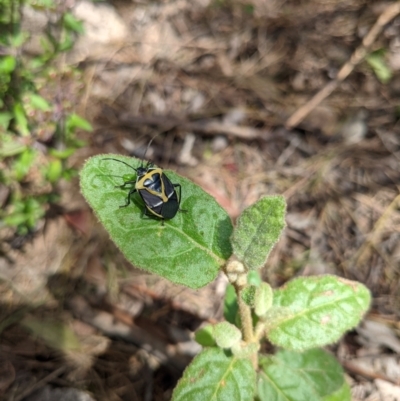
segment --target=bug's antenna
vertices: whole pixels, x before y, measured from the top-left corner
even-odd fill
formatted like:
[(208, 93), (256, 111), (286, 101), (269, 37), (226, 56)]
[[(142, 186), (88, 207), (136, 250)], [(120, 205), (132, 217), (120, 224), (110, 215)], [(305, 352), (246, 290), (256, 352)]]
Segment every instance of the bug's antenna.
[(117, 159), (111, 158), (105, 158), (101, 160), (111, 160), (119, 162), (124, 164), (132, 169), (136, 172), (137, 172), (137, 169), (136, 169), (127, 163), (123, 161)]
[[(158, 132), (158, 134), (154, 135), (149, 142), (145, 150), (143, 155), (142, 160), (144, 160), (147, 152), (151, 145), (153, 141), (159, 134)], [(148, 163), (150, 163), (149, 161)]]

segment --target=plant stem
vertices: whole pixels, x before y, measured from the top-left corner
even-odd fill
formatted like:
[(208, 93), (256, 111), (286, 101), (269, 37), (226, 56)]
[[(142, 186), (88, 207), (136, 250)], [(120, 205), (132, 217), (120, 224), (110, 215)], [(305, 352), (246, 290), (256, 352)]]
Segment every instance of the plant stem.
[(242, 289), (240, 288), (236, 288), (239, 311), (242, 328), (243, 334), (243, 338), (246, 343), (250, 343), (253, 341), (254, 337), (252, 320), (251, 311), (250, 307), (244, 302), (241, 295)]
[[(257, 343), (259, 347), (260, 340), (255, 338), (251, 308), (243, 301), (242, 294), (247, 285), (247, 270), (243, 264), (235, 259), (231, 259), (227, 264), (224, 269), (230, 283), (234, 286), (237, 297), (237, 301), (239, 310), (243, 340), (246, 344)], [(255, 352), (250, 358), (254, 369), (258, 370), (258, 352)]]
[[(243, 301), (241, 294), (243, 288), (235, 286), (236, 291), (240, 317), (242, 329), (243, 339), (245, 343), (251, 343), (255, 341), (253, 328), (253, 324), (251, 312), (251, 308)], [(256, 352), (251, 356), (251, 360), (254, 369), (258, 369), (258, 353)]]

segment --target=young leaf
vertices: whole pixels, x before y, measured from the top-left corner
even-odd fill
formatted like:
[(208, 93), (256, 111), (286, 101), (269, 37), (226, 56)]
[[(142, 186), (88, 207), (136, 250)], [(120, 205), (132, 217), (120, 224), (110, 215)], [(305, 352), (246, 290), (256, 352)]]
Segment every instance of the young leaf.
[(262, 280), (258, 271), (252, 270), (253, 271), (249, 271), (247, 275), (247, 284), (252, 286), (259, 287), (262, 282)]
[(228, 322), (236, 325), (238, 314), (238, 306), (236, 293), (235, 289), (233, 285), (229, 284), (226, 289), (225, 297), (224, 302), (224, 316), (225, 318)]
[(135, 174), (129, 167), (116, 161), (103, 159), (110, 157), (123, 161), (136, 168), (142, 164), (141, 160), (115, 155), (98, 155), (88, 160), (80, 173), (81, 191), (116, 244), (131, 263), (140, 268), (167, 278), (173, 282), (193, 288), (199, 288), (214, 280), (220, 268), (231, 255), (229, 239), (232, 231), (232, 225), (229, 217), (213, 198), (192, 182), (170, 171), (164, 171), (172, 183), (179, 183), (182, 187), (182, 199), (180, 207), (188, 212), (178, 212), (176, 216), (162, 225), (160, 220), (143, 215), (144, 205), (139, 195), (135, 193), (131, 198), (132, 202), (128, 207), (119, 207), (125, 204), (129, 190), (114, 187), (123, 184), (122, 175)]
[(81, 129), (87, 131), (92, 131), (93, 129), (90, 123), (85, 119), (74, 113), (74, 114), (69, 115), (66, 120), (66, 125), (67, 131), (69, 134), (73, 132), (76, 128)]
[(267, 330), (267, 337), (274, 344), (286, 349), (299, 351), (326, 345), (336, 341), (348, 330), (352, 329), (358, 324), (369, 306), (371, 297), (368, 289), (360, 283), (333, 276), (328, 275), (315, 277), (303, 277), (290, 281), (281, 289), (274, 291), (274, 307), (284, 307), (288, 316), (279, 316), (275, 321), (269, 320)]
[(261, 316), (265, 315), (272, 305), (273, 301), (273, 291), (271, 287), (268, 283), (263, 282), (256, 290), (255, 294), (254, 305), (254, 311), (257, 316)]
[(388, 83), (392, 77), (392, 72), (388, 64), (385, 59), (384, 51), (379, 50), (369, 54), (366, 58), (367, 62), (372, 69), (379, 80), (384, 84)]
[(35, 2), (31, 5), (34, 6), (36, 8), (54, 8), (55, 6), (54, 1), (52, 0), (35, 0)]
[(58, 51), (61, 52), (65, 52), (71, 50), (74, 44), (74, 36), (75, 36), (70, 30), (66, 29), (61, 39), (58, 44)]
[(69, 12), (65, 12), (63, 16), (63, 23), (65, 27), (73, 31), (81, 34), (84, 33), (83, 22), (75, 18), (75, 16)]
[(253, 401), (255, 382), (255, 372), (249, 359), (238, 358), (218, 348), (210, 348), (197, 355), (185, 371), (173, 393), (172, 401), (231, 401), (235, 400), (246, 401)]
[(37, 152), (31, 148), (27, 148), (26, 150), (22, 152), (18, 158), (14, 160), (13, 165), (13, 171), (15, 175), (15, 177), (17, 181), (21, 181), (28, 173), (30, 169), (34, 163), (36, 158), (37, 158)]
[(221, 348), (230, 348), (235, 345), (239, 343), (242, 338), (242, 333), (237, 327), (232, 324), (228, 322), (221, 322), (213, 326), (213, 335), (217, 344)]
[(0, 58), (0, 72), (2, 75), (5, 74), (10, 74), (15, 69), (16, 65), (16, 60), (14, 56), (5, 56)]
[(46, 170), (46, 177), (50, 183), (54, 183), (59, 180), (62, 174), (62, 170), (63, 168), (61, 160), (56, 159), (52, 161), (51, 161), (47, 167)]
[(255, 295), (256, 291), (256, 287), (254, 286), (247, 286), (241, 291), (240, 295), (245, 304), (251, 307), (254, 307)]
[(16, 126), (18, 130), (22, 136), (28, 136), (30, 133), (28, 123), (28, 119), (27, 119), (25, 111), (21, 103), (15, 103), (13, 110), (14, 111), (14, 115), (16, 122)]
[(74, 148), (67, 148), (62, 150), (54, 149), (49, 149), (48, 152), (50, 155), (55, 157), (59, 159), (66, 159), (72, 155), (76, 152), (76, 149)]
[(9, 112), (0, 112), (0, 128), (4, 131), (8, 129), (9, 123), (13, 117), (13, 114)]
[(206, 347), (209, 346), (215, 346), (216, 344), (214, 337), (214, 329), (213, 325), (208, 325), (204, 327), (203, 327), (195, 332), (195, 341), (201, 345)]
[(27, 217), (26, 213), (17, 212), (13, 212), (3, 218), (3, 221), (5, 225), (12, 227), (16, 227), (25, 223), (26, 223), (28, 217)]
[(270, 196), (262, 198), (244, 211), (239, 218), (231, 240), (233, 251), (237, 258), (242, 262), (250, 269), (254, 270), (263, 267), (270, 252), (275, 244), (278, 240), (285, 225), (285, 217), (286, 203), (283, 196)]
[[(258, 394), (260, 401), (286, 401), (290, 400), (301, 401), (328, 401), (330, 398), (325, 398), (340, 390), (345, 382), (342, 368), (335, 358), (325, 351), (318, 349), (313, 349), (302, 353), (297, 353), (289, 351), (281, 351), (273, 356), (265, 357), (260, 357), (260, 371), (257, 384)], [(346, 401), (351, 399), (342, 398), (341, 401)]]
[(30, 94), (27, 94), (29, 105), (34, 109), (40, 110), (43, 111), (49, 111), (51, 108), (50, 104), (41, 96), (37, 94), (33, 93), (28, 93)]
[(25, 209), (27, 217), (26, 225), (30, 228), (34, 228), (41, 217), (43, 217), (45, 211), (42, 204), (36, 199), (32, 198), (27, 198), (25, 201)]

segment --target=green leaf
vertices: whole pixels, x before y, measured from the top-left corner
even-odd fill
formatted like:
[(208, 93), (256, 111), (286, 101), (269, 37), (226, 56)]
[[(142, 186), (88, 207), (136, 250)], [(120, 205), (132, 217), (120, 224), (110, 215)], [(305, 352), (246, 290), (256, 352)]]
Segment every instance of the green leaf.
[(72, 155), (76, 152), (76, 149), (74, 148), (67, 148), (63, 150), (51, 149), (50, 148), (48, 153), (50, 154), (50, 155), (60, 159), (66, 159)]
[(27, 174), (29, 171), (35, 160), (37, 155), (36, 151), (35, 151), (30, 148), (28, 148), (22, 152), (18, 158), (14, 161), (13, 166), (13, 171), (15, 175), (17, 181), (21, 181)]
[(256, 291), (256, 287), (254, 286), (247, 286), (242, 290), (240, 295), (242, 299), (248, 306), (253, 307), (254, 305), (254, 300)]
[(247, 284), (250, 285), (258, 287), (262, 282), (259, 272), (257, 271), (251, 270), (253, 271), (249, 271), (247, 275)]
[(16, 121), (17, 127), (16, 127), (22, 136), (29, 136), (30, 133), (28, 125), (28, 122), (25, 111), (21, 103), (16, 103), (13, 110), (14, 112), (14, 116)]
[(66, 30), (62, 33), (64, 33), (62, 40), (59, 41), (57, 50), (60, 52), (65, 52), (71, 50), (75, 42), (74, 37), (74, 36), (71, 31)]
[(44, 215), (45, 211), (41, 203), (38, 202), (38, 200), (30, 197), (22, 200), (12, 199), (12, 207), (10, 212), (5, 216), (3, 220), (6, 225), (13, 227), (23, 227), (31, 229), (35, 227), (39, 219)]
[(35, 0), (32, 5), (33, 8), (35, 8), (44, 9), (42, 8), (50, 9), (55, 7), (54, 1), (52, 0)]
[(243, 4), (243, 8), (244, 12), (250, 15), (251, 17), (254, 13), (254, 8), (255, 8), (253, 4)]
[(10, 45), (13, 47), (17, 48), (22, 46), (29, 38), (30, 34), (28, 32), (22, 31), (18, 31), (20, 32), (17, 32), (10, 37)]
[(17, 137), (13, 134), (3, 133), (5, 134), (0, 134), (0, 157), (7, 157), (14, 156), (21, 153), (27, 149), (26, 145), (25, 145), (19, 140), (21, 139)]
[(323, 398), (323, 401), (351, 401), (352, 399), (351, 390), (349, 384), (345, 381), (342, 386), (336, 391), (330, 394)]
[(43, 320), (28, 316), (21, 321), (22, 326), (30, 330), (35, 335), (42, 339), (47, 345), (56, 349), (64, 351), (64, 352), (78, 350), (81, 348), (80, 343), (74, 332), (64, 323), (57, 320), (54, 321), (50, 320)]
[(303, 277), (290, 281), (281, 289), (274, 291), (274, 307), (283, 307), (288, 316), (279, 316), (275, 321), (268, 320), (267, 337), (273, 344), (287, 349), (299, 351), (329, 344), (335, 342), (347, 331), (353, 328), (359, 323), (369, 306), (371, 297), (368, 289), (360, 283), (333, 276), (328, 275), (315, 277)]
[(62, 178), (68, 181), (69, 180), (70, 180), (78, 175), (78, 171), (74, 168), (66, 168), (64, 167), (62, 174)]
[(230, 348), (241, 341), (242, 337), (242, 333), (237, 327), (232, 324), (228, 322), (221, 322), (213, 326), (214, 331), (213, 335), (217, 344), (221, 348)]
[(85, 119), (74, 113), (66, 117), (66, 125), (67, 131), (70, 135), (74, 130), (78, 128), (87, 131), (92, 131), (93, 129), (90, 123)]
[(201, 345), (206, 347), (209, 346), (215, 346), (216, 344), (214, 337), (214, 329), (213, 325), (208, 325), (204, 327), (203, 327), (195, 332), (195, 341)]
[(335, 358), (325, 351), (318, 349), (314, 349), (301, 353), (297, 353), (289, 351), (280, 351), (276, 355), (267, 357), (260, 357), (260, 371), (257, 384), (258, 394), (260, 401), (315, 401), (329, 400), (324, 398), (336, 392), (342, 388), (344, 383), (344, 377), (342, 368)]
[(25, 202), (25, 205), (27, 217), (26, 225), (30, 228), (34, 228), (36, 225), (39, 219), (43, 216), (45, 212), (42, 204), (36, 199), (32, 198), (28, 198)]
[(273, 291), (270, 285), (264, 282), (260, 284), (260, 286), (256, 289), (254, 301), (254, 311), (257, 316), (261, 316), (265, 315), (272, 305), (273, 301)]
[(46, 58), (41, 56), (37, 56), (27, 61), (27, 68), (31, 69), (29, 70), (34, 70), (42, 68), (44, 66), (46, 62)]
[(21, 213), (17, 212), (16, 213), (12, 213), (8, 215), (5, 216), (3, 220), (5, 225), (12, 227), (16, 227), (20, 225), (25, 224), (27, 221), (28, 217), (25, 213)]
[(224, 302), (224, 316), (225, 318), (228, 322), (236, 325), (238, 313), (238, 306), (236, 293), (235, 289), (233, 285), (229, 284), (226, 289), (225, 297)]
[(65, 27), (73, 31), (81, 34), (84, 33), (83, 22), (77, 19), (76, 19), (74, 15), (69, 12), (65, 12), (63, 16), (63, 23)]
[(47, 59), (53, 54), (54, 50), (54, 46), (53, 44), (47, 36), (41, 36), (39, 41), (44, 53), (41, 57), (42, 59), (45, 58)]
[(372, 53), (365, 58), (367, 62), (372, 69), (379, 80), (384, 84), (388, 83), (392, 77), (392, 72), (385, 59), (385, 55), (383, 51), (379, 50)]
[(262, 198), (257, 202), (245, 210), (243, 212), (239, 218), (231, 240), (234, 255), (250, 269), (254, 270), (263, 267), (270, 252), (275, 244), (278, 240), (285, 225), (285, 217), (286, 203), (283, 196), (271, 196)]
[(188, 211), (185, 213), (178, 213), (173, 219), (165, 221), (163, 226), (160, 220), (143, 215), (144, 204), (137, 193), (132, 196), (132, 203), (127, 207), (119, 207), (125, 204), (128, 191), (114, 187), (123, 184), (122, 175), (135, 173), (127, 166), (118, 162), (104, 159), (110, 157), (123, 161), (137, 169), (142, 163), (140, 160), (116, 155), (98, 155), (88, 160), (81, 171), (80, 176), (81, 191), (114, 241), (131, 263), (138, 267), (166, 278), (174, 282), (193, 288), (199, 288), (214, 280), (220, 269), (231, 255), (229, 239), (232, 232), (232, 225), (229, 217), (213, 198), (192, 182), (170, 171), (164, 171), (172, 183), (179, 183), (182, 187), (182, 197), (181, 208)]
[(54, 183), (59, 180), (62, 174), (63, 169), (61, 160), (56, 159), (50, 162), (47, 168), (46, 175), (47, 178), (50, 183)]
[(255, 382), (255, 372), (249, 359), (238, 358), (229, 354), (218, 348), (210, 348), (197, 355), (185, 371), (173, 393), (172, 401), (253, 401)]
[(34, 109), (44, 111), (48, 111), (52, 108), (51, 107), (47, 101), (44, 98), (37, 94), (33, 93), (28, 93), (30, 94), (27, 94), (29, 105)]
[(291, 309), (289, 307), (273, 306), (267, 311), (268, 312), (264, 315), (263, 319), (267, 324), (267, 330), (271, 327), (275, 327), (279, 325), (279, 323), (286, 320), (286, 319), (291, 317), (292, 315)]
[(13, 114), (9, 112), (0, 112), (0, 128), (4, 130), (7, 130), (9, 125), (9, 123), (13, 117)]
[(9, 74), (14, 71), (14, 70), (16, 66), (16, 61), (15, 57), (11, 56), (3, 56), (5, 57), (0, 57), (0, 74)]

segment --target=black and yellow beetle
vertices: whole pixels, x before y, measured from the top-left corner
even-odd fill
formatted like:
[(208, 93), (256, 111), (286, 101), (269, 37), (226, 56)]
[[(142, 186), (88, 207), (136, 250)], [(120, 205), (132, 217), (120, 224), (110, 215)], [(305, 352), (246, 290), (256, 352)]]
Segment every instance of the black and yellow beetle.
[[(138, 192), (143, 201), (145, 206), (144, 212), (147, 216), (147, 212), (163, 221), (172, 218), (180, 211), (184, 212), (185, 210), (180, 209), (181, 195), (181, 184), (173, 184), (165, 174), (161, 168), (155, 167), (152, 162), (147, 162), (146, 166), (142, 165), (136, 169), (127, 163), (118, 159), (106, 158), (102, 160), (113, 160), (125, 164), (136, 172), (136, 176), (132, 174), (126, 174), (122, 176), (124, 183), (117, 187), (121, 189), (130, 189), (127, 198), (126, 204), (119, 207), (127, 207), (131, 202), (131, 196), (136, 192)], [(179, 187), (179, 197), (176, 190)]]

